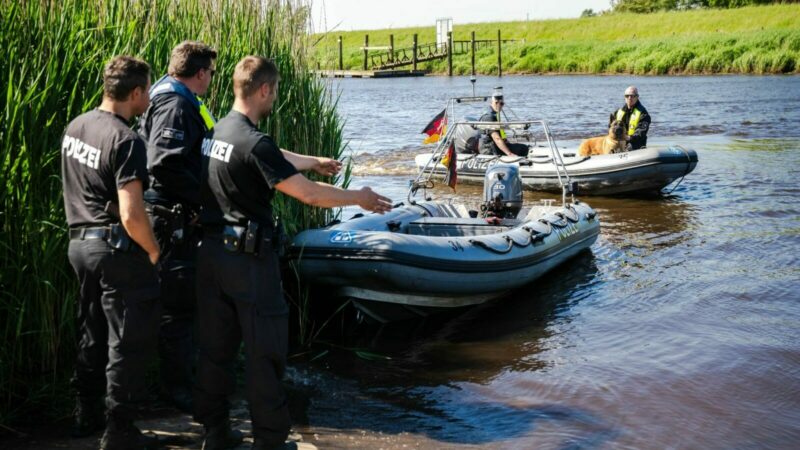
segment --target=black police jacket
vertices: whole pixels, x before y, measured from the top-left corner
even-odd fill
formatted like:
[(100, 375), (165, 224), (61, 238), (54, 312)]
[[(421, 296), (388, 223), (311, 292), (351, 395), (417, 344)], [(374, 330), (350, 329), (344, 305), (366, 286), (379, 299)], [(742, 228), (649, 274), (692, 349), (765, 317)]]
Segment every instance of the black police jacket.
[(151, 177), (151, 188), (161, 199), (186, 204), (194, 209), (199, 209), (200, 201), (200, 182), (202, 167), (202, 142), (207, 133), (205, 125), (197, 107), (188, 100), (174, 92), (152, 97), (150, 106), (139, 122), (139, 133), (147, 144), (148, 169)]

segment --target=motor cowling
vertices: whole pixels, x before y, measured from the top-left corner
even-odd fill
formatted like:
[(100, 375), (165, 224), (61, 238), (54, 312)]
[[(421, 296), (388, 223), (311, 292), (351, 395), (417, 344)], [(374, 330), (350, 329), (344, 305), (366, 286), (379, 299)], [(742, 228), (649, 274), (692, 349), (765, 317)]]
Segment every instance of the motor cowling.
[(523, 200), (522, 182), (519, 173), (519, 164), (497, 163), (486, 170), (484, 181), (484, 193), (482, 210), (485, 216), (493, 216), (503, 218), (515, 218), (522, 208)]

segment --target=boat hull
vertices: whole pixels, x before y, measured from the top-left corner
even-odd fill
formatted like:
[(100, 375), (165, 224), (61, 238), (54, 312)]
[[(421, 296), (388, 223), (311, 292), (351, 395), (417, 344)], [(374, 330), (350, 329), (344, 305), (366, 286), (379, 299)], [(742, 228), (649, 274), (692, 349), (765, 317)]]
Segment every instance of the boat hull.
[(587, 249), (596, 241), (600, 226), (595, 212), (583, 203), (574, 204), (570, 209), (561, 211), (552, 207), (531, 210), (524, 220), (498, 225), (487, 224), (485, 219), (437, 217), (434, 203), (398, 208), (384, 217), (372, 215), (333, 226), (301, 233), (293, 240), (290, 255), (295, 259), (302, 278), (318, 285), (330, 286), (334, 296), (351, 298), (363, 305), (376, 302), (414, 308), (448, 309), (483, 303), (530, 283), (578, 253)]
[[(571, 180), (578, 185), (579, 195), (598, 195), (647, 194), (656, 193), (692, 172), (698, 163), (697, 152), (676, 145), (664, 148), (649, 148), (617, 154), (592, 156), (588, 158), (578, 157), (566, 150), (562, 150), (563, 158)], [(486, 169), (499, 162), (520, 162), (520, 175), (525, 189), (534, 191), (561, 192), (561, 184), (551, 158), (540, 149), (532, 151), (532, 156), (528, 158), (502, 158), (486, 155), (460, 155), (457, 164), (459, 182), (482, 183)], [(431, 154), (423, 154), (416, 157), (415, 162), (418, 167), (422, 167), (430, 160)], [(444, 175), (445, 171), (443, 166), (436, 164), (435, 174)]]

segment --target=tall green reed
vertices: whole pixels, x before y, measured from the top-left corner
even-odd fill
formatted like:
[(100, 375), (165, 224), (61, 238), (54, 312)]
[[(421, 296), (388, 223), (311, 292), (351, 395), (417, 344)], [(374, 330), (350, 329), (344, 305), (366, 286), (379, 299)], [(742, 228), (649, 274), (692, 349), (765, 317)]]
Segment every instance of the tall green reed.
[[(232, 103), (231, 75), (236, 62), (249, 53), (276, 58), (282, 79), (275, 115), (261, 125), (282, 147), (309, 154), (339, 158), (344, 147), (341, 124), (323, 84), (307, 73), (305, 30), (309, 7), (306, 1), (279, 1), (241, 0), (233, 3), (214, 0), (0, 0), (0, 47), (5, 50), (0, 62), (0, 205), (0, 413), (0, 424), (12, 423), (37, 408), (47, 416), (53, 414), (53, 399), (63, 395), (66, 377), (72, 369), (76, 331), (74, 326), (76, 283), (66, 257), (67, 240), (60, 179), (60, 137), (68, 121), (97, 105), (101, 96), (101, 73), (104, 63), (116, 54), (137, 55), (152, 64), (154, 79), (166, 71), (171, 48), (184, 39), (203, 40), (218, 49), (217, 72), (207, 102), (218, 117), (226, 114)], [(276, 209), (291, 232), (324, 223), (332, 218), (330, 211), (306, 207), (278, 196)]]

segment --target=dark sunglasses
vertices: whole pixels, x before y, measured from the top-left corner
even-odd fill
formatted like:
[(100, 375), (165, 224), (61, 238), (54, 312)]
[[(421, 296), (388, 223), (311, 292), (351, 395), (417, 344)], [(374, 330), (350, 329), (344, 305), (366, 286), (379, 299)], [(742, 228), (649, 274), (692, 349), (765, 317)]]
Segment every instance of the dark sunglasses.
[(207, 68), (204, 69), (208, 72), (209, 72), (210, 76), (213, 77), (215, 75), (216, 71), (215, 69)]
[(635, 98), (639, 96), (636, 94), (625, 94), (624, 97), (626, 98), (630, 98), (634, 97)]

